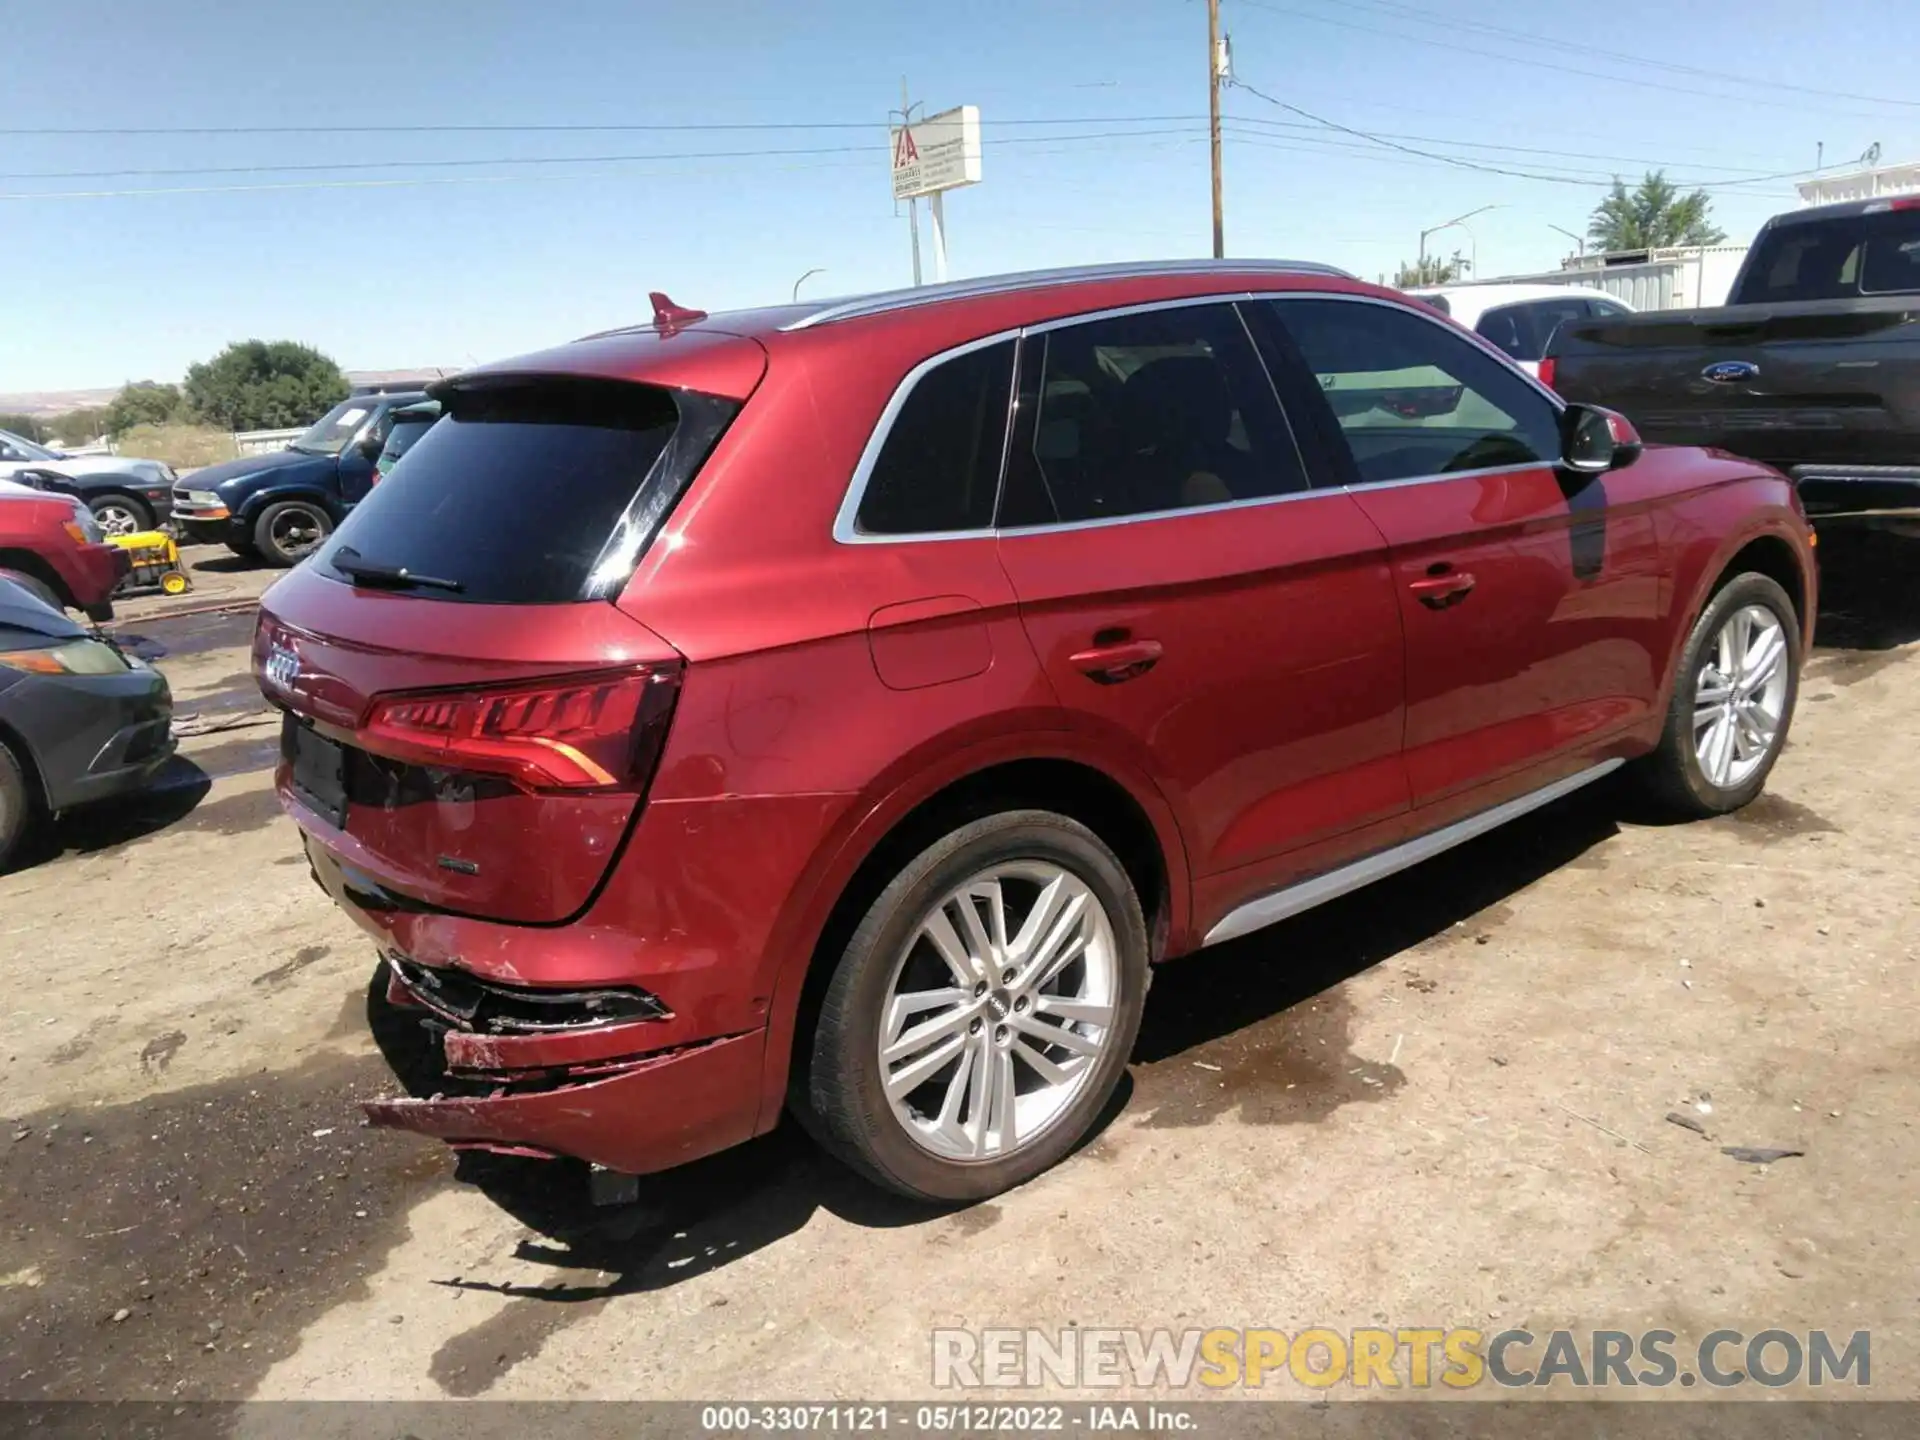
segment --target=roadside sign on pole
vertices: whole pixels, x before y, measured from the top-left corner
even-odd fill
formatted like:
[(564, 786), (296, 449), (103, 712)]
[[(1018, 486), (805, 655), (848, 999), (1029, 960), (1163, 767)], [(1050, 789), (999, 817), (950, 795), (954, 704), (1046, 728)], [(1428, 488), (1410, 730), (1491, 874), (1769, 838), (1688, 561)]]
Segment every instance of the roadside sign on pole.
[(891, 154), (893, 199), (907, 200), (979, 182), (982, 174), (979, 107), (961, 106), (891, 130)]

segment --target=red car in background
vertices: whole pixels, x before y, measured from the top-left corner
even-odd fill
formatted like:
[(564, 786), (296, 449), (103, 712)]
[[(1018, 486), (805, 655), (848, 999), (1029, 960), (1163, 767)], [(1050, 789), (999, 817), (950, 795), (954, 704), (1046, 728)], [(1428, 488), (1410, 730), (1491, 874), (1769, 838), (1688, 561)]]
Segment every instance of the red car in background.
[(69, 496), (48, 494), (0, 480), (0, 577), (13, 581), (56, 608), (78, 609), (97, 622), (113, 618), (112, 595), (131, 566), (128, 552), (104, 542), (98, 522), (84, 503)]
[(1318, 266), (1236, 261), (1097, 267), (710, 317), (657, 300), (655, 322), (465, 373), (435, 389), (446, 413), (328, 541), (268, 593), (255, 637), (255, 673), (285, 715), (277, 784), (319, 881), (378, 943), (394, 998), (427, 1021), (441, 1071), (428, 1096), (375, 1103), (370, 1118), (468, 1145), (644, 1173), (768, 1131), (790, 1106), (833, 1152), (895, 1190), (948, 1202), (993, 1195), (1061, 1160), (1093, 1126), (1127, 1065), (1153, 963), (1242, 935), (1424, 859), (1631, 763), (1680, 814), (1723, 813), (1758, 794), (1786, 736), (1817, 597), (1810, 532), (1788, 481), (1766, 466), (1696, 449), (1645, 449), (1619, 415), (1565, 403), (1487, 344), (1420, 303)]

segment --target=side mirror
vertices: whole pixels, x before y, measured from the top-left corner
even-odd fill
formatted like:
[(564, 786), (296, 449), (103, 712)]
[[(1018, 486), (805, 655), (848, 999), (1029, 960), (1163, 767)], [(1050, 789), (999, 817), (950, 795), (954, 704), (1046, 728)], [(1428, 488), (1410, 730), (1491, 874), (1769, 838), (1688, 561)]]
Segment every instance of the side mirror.
[(24, 469), (17, 472), (13, 478), (19, 483), (40, 491), (73, 495), (77, 492), (77, 488), (70, 479), (55, 472), (36, 469)]
[(1644, 448), (1638, 432), (1622, 414), (1598, 407), (1575, 404), (1567, 407), (1561, 416), (1562, 467), (1577, 474), (1595, 475), (1622, 468), (1638, 459)]
[(377, 434), (369, 434), (362, 437), (359, 441), (357, 447), (360, 453), (370, 461), (377, 461), (385, 446), (385, 437)]

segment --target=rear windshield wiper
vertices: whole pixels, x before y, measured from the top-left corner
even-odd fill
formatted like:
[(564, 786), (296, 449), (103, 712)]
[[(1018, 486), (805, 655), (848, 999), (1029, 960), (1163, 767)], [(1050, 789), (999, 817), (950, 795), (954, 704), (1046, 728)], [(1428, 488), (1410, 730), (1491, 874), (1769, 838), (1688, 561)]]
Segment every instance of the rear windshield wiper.
[(355, 584), (370, 587), (408, 588), (412, 587), (437, 589), (458, 593), (464, 591), (464, 584), (456, 580), (416, 573), (403, 566), (395, 566), (364, 560), (353, 547), (340, 547), (329, 560), (332, 566), (353, 580)]

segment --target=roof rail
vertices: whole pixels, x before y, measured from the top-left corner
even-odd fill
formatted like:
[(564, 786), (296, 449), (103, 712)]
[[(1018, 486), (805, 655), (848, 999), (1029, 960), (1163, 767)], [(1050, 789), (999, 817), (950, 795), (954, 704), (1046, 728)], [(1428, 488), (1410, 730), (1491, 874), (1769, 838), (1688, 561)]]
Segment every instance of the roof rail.
[(1189, 259), (1114, 263), (1012, 273), (883, 292), (835, 301), (781, 327), (785, 331), (801, 330), (848, 319), (872, 316), (947, 301), (1016, 292), (1044, 286), (1169, 275), (1240, 274), (1304, 274), (1353, 279), (1347, 271), (1315, 262), (1258, 259), (1242, 260)]

